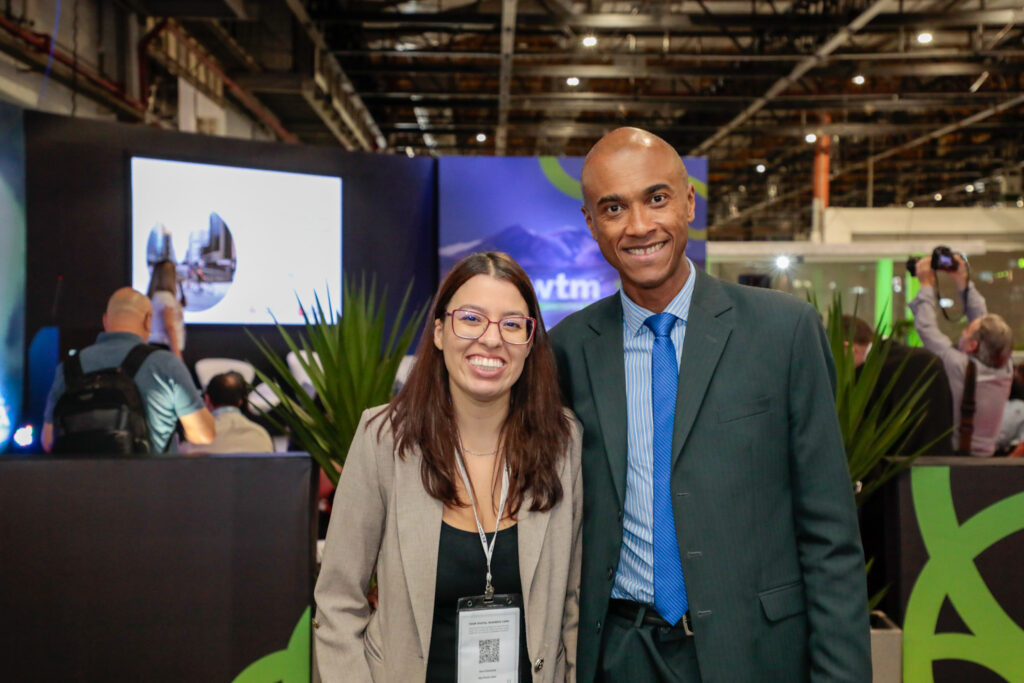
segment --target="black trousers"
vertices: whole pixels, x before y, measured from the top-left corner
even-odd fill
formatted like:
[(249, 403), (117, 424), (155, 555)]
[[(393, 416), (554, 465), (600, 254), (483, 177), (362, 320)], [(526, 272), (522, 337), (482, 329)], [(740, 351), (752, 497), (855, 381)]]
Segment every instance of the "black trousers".
[(700, 683), (701, 679), (693, 636), (687, 636), (681, 626), (673, 628), (643, 624), (644, 610), (640, 610), (635, 619), (629, 620), (612, 613), (607, 615), (599, 661), (598, 680), (608, 683)]

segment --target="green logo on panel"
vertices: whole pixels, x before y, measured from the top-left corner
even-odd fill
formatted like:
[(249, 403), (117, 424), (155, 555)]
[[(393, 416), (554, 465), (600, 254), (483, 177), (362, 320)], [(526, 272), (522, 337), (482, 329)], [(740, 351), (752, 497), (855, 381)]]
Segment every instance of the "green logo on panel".
[(233, 683), (307, 683), (310, 679), (310, 631), (311, 625), (310, 608), (307, 607), (300, 618), (285, 649), (268, 654), (248, 666), (234, 679)]
[[(928, 559), (915, 583), (908, 603), (904, 624), (903, 676), (907, 683), (933, 682), (933, 662), (941, 660), (963, 660), (985, 667), (1009, 681), (1024, 681), (1024, 631), (1005, 612), (995, 599), (979, 573), (974, 561), (985, 550), (1002, 539), (1024, 528), (1024, 492), (1002, 499), (974, 515), (962, 524), (957, 523), (950, 482), (950, 467), (916, 467), (911, 470), (913, 503)], [(971, 633), (935, 633), (941, 607), (947, 597)]]

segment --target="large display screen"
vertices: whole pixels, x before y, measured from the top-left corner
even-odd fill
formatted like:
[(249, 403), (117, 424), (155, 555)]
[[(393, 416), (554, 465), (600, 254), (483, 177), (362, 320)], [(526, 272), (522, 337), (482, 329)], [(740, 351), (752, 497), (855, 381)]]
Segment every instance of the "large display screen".
[(176, 265), (178, 296), (185, 298), (185, 322), (192, 324), (272, 324), (275, 319), (282, 324), (300, 324), (302, 317), (298, 300), (311, 301), (314, 293), (340, 293), (342, 272), (342, 180), (334, 177), (138, 157), (131, 158), (132, 287), (146, 293), (154, 264), (167, 259)]
[[(581, 214), (582, 190), (579, 181), (583, 157), (441, 157), (439, 164), (440, 230), (438, 243), (441, 278), (462, 258), (474, 252), (491, 250), (504, 251), (516, 259), (533, 281), (546, 326), (550, 328), (567, 315), (617, 291), (619, 284), (617, 272), (606, 263)], [(690, 226), (687, 254), (699, 267), (704, 267), (707, 214), (707, 158), (683, 158), (696, 192), (695, 219)]]

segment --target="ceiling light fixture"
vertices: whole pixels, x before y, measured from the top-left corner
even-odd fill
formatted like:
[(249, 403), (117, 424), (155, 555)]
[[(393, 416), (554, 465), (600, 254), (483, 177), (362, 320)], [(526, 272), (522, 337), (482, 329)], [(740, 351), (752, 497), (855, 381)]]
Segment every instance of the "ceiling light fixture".
[(775, 262), (776, 267), (780, 270), (787, 270), (791, 264), (791, 260), (789, 256), (785, 255), (780, 255), (776, 257)]
[(566, 83), (568, 86), (575, 87), (579, 85), (580, 81), (578, 77), (572, 76), (566, 79)]
[(853, 76), (852, 81), (855, 85), (863, 85), (866, 80), (864, 76), (860, 74), (856, 74), (858, 75)]
[(924, 45), (932, 43), (934, 36), (931, 32), (927, 30), (922, 30), (916, 37), (916, 41), (920, 44)]
[(484, 133), (482, 132), (477, 134), (475, 138), (477, 142), (482, 143), (486, 141), (488, 136)]
[(766, 169), (766, 168), (765, 164), (760, 163), (756, 165), (755, 169), (757, 173), (761, 174), (765, 173)]
[(914, 208), (915, 204), (913, 200), (910, 200), (906, 202), (906, 207), (909, 208)]
[(589, 35), (584, 37), (583, 37), (581, 42), (584, 47), (592, 48), (596, 46), (598, 41), (596, 37), (597, 36)]
[(969, 193), (973, 193), (975, 190), (975, 186), (972, 184), (968, 184), (964, 187), (965, 191)]
[(817, 135), (814, 133), (807, 133), (804, 138), (807, 143), (815, 143), (817, 140)]
[(941, 193), (935, 193), (933, 196), (934, 201), (938, 202), (943, 200), (943, 196)]

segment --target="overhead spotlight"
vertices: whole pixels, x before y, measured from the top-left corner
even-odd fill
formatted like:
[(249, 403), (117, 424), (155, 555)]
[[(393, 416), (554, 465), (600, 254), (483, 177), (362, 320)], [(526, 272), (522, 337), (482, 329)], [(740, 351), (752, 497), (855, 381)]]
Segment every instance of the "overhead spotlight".
[(580, 81), (578, 77), (572, 76), (566, 79), (566, 83), (568, 86), (575, 87), (579, 85)]
[(1019, 197), (1016, 202), (1017, 209), (1018, 208), (1024, 208), (1024, 197)]
[(585, 47), (591, 48), (596, 46), (598, 42), (596, 36), (592, 35), (588, 35), (582, 38), (581, 44)]
[(486, 134), (481, 132), (477, 134), (475, 138), (477, 142), (482, 143), (486, 141), (487, 140), (487, 136)]
[(778, 255), (775, 260), (775, 265), (777, 269), (782, 270), (787, 270), (791, 264), (791, 260), (789, 256), (785, 255)]
[(938, 202), (943, 200), (943, 196), (942, 194), (937, 192), (933, 196), (934, 201)]
[(909, 208), (914, 208), (915, 204), (913, 200), (908, 200), (906, 203), (906, 207)]
[(968, 184), (964, 187), (965, 191), (969, 193), (973, 193), (975, 190), (975, 186), (972, 184)]
[(807, 143), (815, 143), (817, 140), (817, 135), (814, 133), (807, 133), (804, 138)]
[(408, 158), (412, 158), (415, 156), (415, 152), (411, 146), (406, 146), (405, 151), (406, 154)]
[(853, 76), (852, 81), (855, 85), (863, 85), (866, 81), (865, 77), (860, 74), (856, 74), (858, 75)]
[(755, 169), (757, 173), (762, 174), (766, 172), (766, 168), (765, 164), (761, 163), (760, 163), (756, 165)]
[(916, 37), (916, 41), (920, 44), (924, 45), (929, 44), (933, 41), (934, 37), (932, 33), (927, 30), (922, 30)]

